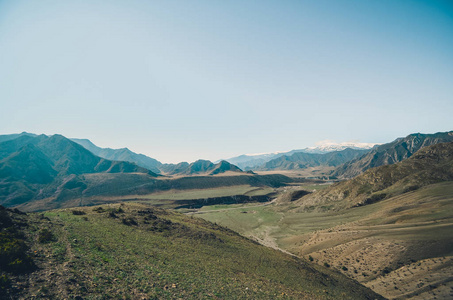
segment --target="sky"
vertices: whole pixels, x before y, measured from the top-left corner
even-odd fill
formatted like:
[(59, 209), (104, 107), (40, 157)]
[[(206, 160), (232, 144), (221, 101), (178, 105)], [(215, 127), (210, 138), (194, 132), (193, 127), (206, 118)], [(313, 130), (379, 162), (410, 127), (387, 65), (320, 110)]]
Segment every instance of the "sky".
[(453, 130), (453, 1), (382, 0), (244, 1), (171, 1), (28, 0), (0, 0), (0, 134), (26, 132), (63, 135), (70, 138), (87, 138), (100, 147), (120, 148), (125, 147), (165, 162), (172, 162), (227, 158), (247, 153), (271, 152), (305, 148), (324, 140), (384, 143), (415, 132), (430, 133)]

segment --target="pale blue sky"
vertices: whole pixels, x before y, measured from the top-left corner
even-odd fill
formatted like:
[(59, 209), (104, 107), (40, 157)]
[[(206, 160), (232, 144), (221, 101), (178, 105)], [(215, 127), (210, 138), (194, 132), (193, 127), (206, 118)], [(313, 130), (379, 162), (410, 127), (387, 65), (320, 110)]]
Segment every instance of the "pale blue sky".
[(268, 152), (303, 148), (325, 139), (338, 141), (387, 142), (414, 132), (430, 133), (453, 130), (453, 1), (401, 1), (395, 0), (317, 1), (95, 1), (0, 0), (0, 134), (15, 133), (24, 131), (49, 134), (59, 133), (68, 137), (87, 138), (99, 146), (115, 148), (126, 147), (165, 162), (192, 161), (201, 158), (215, 160), (245, 153)]

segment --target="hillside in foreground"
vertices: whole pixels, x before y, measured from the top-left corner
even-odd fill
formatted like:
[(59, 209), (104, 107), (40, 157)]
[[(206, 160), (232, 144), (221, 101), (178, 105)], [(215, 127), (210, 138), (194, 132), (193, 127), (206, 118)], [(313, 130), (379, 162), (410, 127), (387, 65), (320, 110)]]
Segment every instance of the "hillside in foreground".
[(143, 205), (131, 204), (49, 211), (42, 214), (23, 214), (16, 211), (0, 208), (1, 239), (0, 256), (1, 271), (0, 278), (0, 296), (4, 298), (34, 298), (99, 299), (114, 298), (137, 299), (246, 299), (382, 299), (377, 294), (338, 273), (255, 243), (227, 229), (200, 219)]

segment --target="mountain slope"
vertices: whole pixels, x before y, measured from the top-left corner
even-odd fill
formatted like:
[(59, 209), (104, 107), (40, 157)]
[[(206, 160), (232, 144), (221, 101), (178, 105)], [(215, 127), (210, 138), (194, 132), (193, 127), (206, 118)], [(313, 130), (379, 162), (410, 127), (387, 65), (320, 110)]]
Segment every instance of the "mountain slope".
[(286, 153), (280, 153), (276, 153), (254, 154), (246, 154), (235, 157), (230, 158), (224, 160), (226, 161), (237, 166), (243, 170), (249, 169), (253, 169), (253, 168), (261, 165), (273, 159), (283, 155)]
[[(0, 297), (7, 299), (52, 298), (83, 299), (99, 299), (252, 299), (383, 299), (379, 295), (338, 273), (255, 243), (227, 229), (200, 219), (192, 218), (176, 213), (136, 204), (128, 204), (71, 210), (61, 210), (25, 215), (1, 208), (1, 218), (11, 230), (19, 231), (13, 240), (25, 246), (14, 255), (34, 260), (26, 268), (9, 270), (0, 268)], [(10, 241), (1, 239), (0, 249)], [(14, 257), (8, 257), (7, 263), (11, 263)]]
[(284, 155), (271, 160), (259, 167), (255, 168), (255, 170), (288, 170), (301, 169), (319, 166), (337, 166), (362, 155), (369, 151), (365, 150), (356, 150), (348, 148), (341, 151), (336, 151), (323, 154), (299, 152), (289, 155)]
[(258, 170), (257, 168), (264, 165), (265, 163), (283, 156), (290, 156), (296, 153), (302, 153), (325, 154), (331, 152), (338, 151), (342, 151), (346, 149), (361, 150), (368, 150), (378, 144), (372, 143), (359, 143), (351, 142), (337, 143), (330, 141), (324, 141), (317, 144), (317, 146), (305, 148), (288, 151), (270, 153), (256, 154), (246, 154), (235, 157), (230, 158), (225, 160), (237, 166), (243, 170)]
[(226, 161), (223, 160), (216, 164), (215, 164), (210, 161), (206, 160), (198, 160), (190, 164), (184, 162), (176, 164), (163, 164), (160, 168), (163, 174), (170, 175), (212, 175), (224, 173), (230, 171), (239, 173), (243, 173), (242, 170)]
[(390, 143), (384, 144), (373, 149), (370, 152), (363, 156), (346, 163), (335, 170), (331, 175), (341, 178), (351, 178), (358, 175), (371, 168), (386, 165), (397, 163), (412, 156), (415, 152), (424, 147), (434, 144), (453, 141), (453, 131), (448, 132), (443, 132), (432, 134), (422, 134), (418, 133), (409, 135), (404, 138), (400, 138)]
[(6, 141), (15, 139), (22, 136), (27, 136), (34, 137), (37, 135), (35, 134), (24, 132), (23, 132), (19, 134), (14, 134), (0, 135), (0, 143)]
[(9, 205), (17, 205), (35, 199), (41, 199), (62, 192), (62, 188), (67, 184), (74, 181), (77, 176), (90, 173), (127, 173), (136, 172), (154, 176), (158, 176), (146, 169), (129, 162), (112, 161), (101, 158), (95, 155), (81, 146), (60, 135), (48, 136), (42, 135), (33, 137), (24, 135), (17, 138), (0, 143), (0, 204)]
[(370, 204), (381, 200), (388, 197), (415, 190), (427, 185), (435, 183), (453, 180), (453, 142), (441, 143), (422, 148), (411, 157), (396, 164), (383, 166), (370, 169), (353, 179), (335, 184), (324, 190), (304, 197), (299, 200), (298, 204), (305, 209), (322, 204), (328, 206), (332, 209), (337, 209)]
[(132, 162), (155, 173), (160, 173), (159, 168), (162, 164), (157, 160), (142, 154), (138, 154), (131, 151), (127, 148), (116, 149), (106, 148), (101, 148), (97, 146), (87, 139), (78, 139), (72, 138), (71, 140), (81, 145), (85, 148), (90, 151), (94, 154), (100, 157), (111, 160)]

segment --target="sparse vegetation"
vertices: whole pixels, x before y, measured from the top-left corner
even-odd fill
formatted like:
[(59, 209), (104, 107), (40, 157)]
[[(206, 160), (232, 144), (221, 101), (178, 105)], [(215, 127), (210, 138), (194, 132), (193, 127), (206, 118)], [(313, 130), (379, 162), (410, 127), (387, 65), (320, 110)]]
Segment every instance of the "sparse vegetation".
[(45, 228), (43, 229), (41, 229), (38, 234), (38, 241), (41, 243), (47, 243), (55, 240), (55, 236), (54, 235), (49, 229)]
[[(40, 279), (35, 286), (20, 290), (8, 290), (9, 295), (20, 298), (29, 298), (32, 294), (42, 297), (86, 298), (95, 299), (114, 298), (203, 299), (215, 297), (226, 299), (248, 298), (263, 299), (293, 298), (326, 299), (350, 298), (357, 299), (379, 296), (336, 273), (315, 265), (308, 266), (304, 261), (254, 243), (230, 230), (200, 219), (137, 204), (128, 204), (122, 207), (123, 213), (118, 213), (119, 205), (104, 207), (102, 214), (91, 208), (82, 208), (88, 221), (84, 221), (79, 215), (74, 215), (71, 210), (50, 211), (45, 213), (45, 220), (36, 214), (29, 214), (35, 225), (25, 232), (31, 242), (36, 232), (41, 233), (47, 229), (57, 237), (46, 243), (33, 243), (31, 250), (38, 254), (38, 269), (29, 275), (33, 280)], [(17, 285), (25, 278), (12, 276), (11, 280)], [(112, 211), (122, 216), (118, 218), (108, 217)]]

